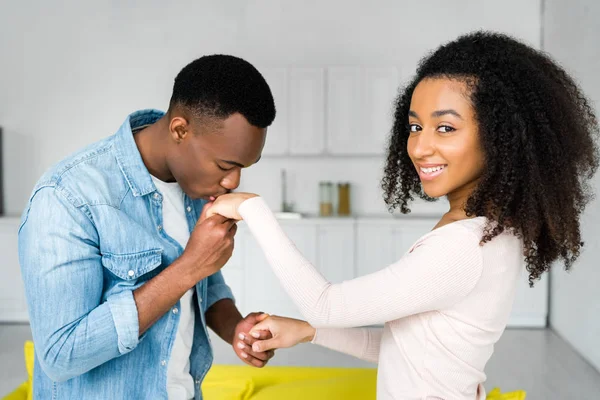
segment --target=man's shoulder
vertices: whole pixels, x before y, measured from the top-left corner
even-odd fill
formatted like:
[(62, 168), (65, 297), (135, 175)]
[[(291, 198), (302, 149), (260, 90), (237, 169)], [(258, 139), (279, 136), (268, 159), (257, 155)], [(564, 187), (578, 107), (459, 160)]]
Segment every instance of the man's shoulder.
[(114, 135), (113, 135), (85, 147), (68, 156), (47, 170), (34, 187), (32, 197), (42, 188), (49, 187), (64, 193), (75, 206), (80, 206), (85, 204), (104, 203), (108, 205), (119, 202), (128, 188), (114, 154)]

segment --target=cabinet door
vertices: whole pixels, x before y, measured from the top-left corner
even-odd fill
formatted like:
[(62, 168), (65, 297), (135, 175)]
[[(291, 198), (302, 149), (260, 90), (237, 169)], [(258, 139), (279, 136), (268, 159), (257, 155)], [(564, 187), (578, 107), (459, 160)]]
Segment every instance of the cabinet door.
[(318, 230), (318, 245), (317, 243), (318, 263), (316, 266), (327, 280), (333, 283), (340, 283), (355, 277), (355, 268), (354, 264), (355, 254), (355, 231), (353, 222), (348, 224), (330, 225), (319, 225)]
[(321, 154), (324, 149), (324, 112), (325, 108), (324, 97), (324, 70), (320, 68), (292, 68), (289, 72), (289, 127), (290, 153), (299, 155), (306, 154)]
[(388, 136), (391, 130), (393, 119), (394, 100), (398, 89), (398, 69), (394, 67), (329, 67), (328, 71), (327, 94), (327, 151), (334, 154), (371, 155), (385, 154)]
[(19, 223), (19, 218), (2, 218), (0, 221), (0, 254), (2, 258), (0, 265), (2, 276), (0, 280), (0, 322), (25, 322), (29, 320), (28, 316), (25, 292), (20, 271), (20, 267), (18, 257), (18, 238), (17, 234)]
[(251, 234), (245, 228), (242, 228), (242, 224), (238, 223), (238, 230), (235, 237), (234, 249), (231, 257), (221, 271), (226, 283), (232, 290), (237, 306), (241, 313), (245, 316), (247, 313), (253, 311), (247, 309), (245, 299), (245, 274), (244, 251), (247, 244), (247, 236)]
[(357, 276), (363, 276), (375, 272), (384, 268), (391, 264), (395, 259), (393, 239), (393, 226), (386, 222), (381, 223), (373, 222), (359, 222), (357, 223), (356, 266), (356, 270)]
[(289, 149), (289, 139), (288, 116), (289, 105), (288, 92), (288, 72), (286, 68), (260, 68), (259, 70), (269, 85), (274, 98), (276, 110), (276, 117), (272, 125), (268, 127), (267, 134), (267, 138), (262, 155), (283, 155), (288, 153)]
[[(248, 235), (244, 248), (245, 278), (244, 292), (245, 312), (261, 311), (294, 318), (303, 318), (294, 303), (282, 286), (279, 280), (273, 272), (264, 255), (262, 250), (258, 245), (252, 235)], [(303, 255), (313, 264), (316, 260), (316, 225), (309, 225), (282, 224), (283, 229)]]
[(332, 154), (349, 154), (360, 153), (361, 145), (365, 141), (361, 136), (365, 134), (362, 128), (362, 112), (361, 108), (362, 100), (363, 72), (361, 67), (329, 67), (327, 77), (327, 151)]
[(362, 141), (357, 141), (358, 149), (362, 154), (385, 154), (388, 136), (391, 131), (393, 121), (394, 101), (396, 95), (398, 91), (398, 69), (394, 67), (370, 67), (365, 69), (364, 82), (364, 99), (361, 112), (363, 123), (363, 131), (361, 135)]

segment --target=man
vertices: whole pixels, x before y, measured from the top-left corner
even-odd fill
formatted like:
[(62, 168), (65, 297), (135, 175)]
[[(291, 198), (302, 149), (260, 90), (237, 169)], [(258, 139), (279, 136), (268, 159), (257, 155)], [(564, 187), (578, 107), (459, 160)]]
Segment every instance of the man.
[[(168, 112), (145, 110), (131, 114), (115, 135), (85, 148), (52, 168), (38, 181), (23, 215), (19, 235), (19, 255), (26, 292), (36, 353), (34, 383), (34, 398), (87, 399), (202, 399), (200, 385), (212, 362), (213, 357), (206, 326), (231, 345), (241, 332), (248, 332), (257, 321), (255, 312), (243, 319), (233, 302), (233, 297), (219, 270), (231, 256), (236, 224), (217, 215), (207, 219), (199, 217), (206, 202), (239, 186), (241, 169), (258, 162), (264, 145), (267, 128), (275, 118), (275, 107), (271, 91), (260, 73), (246, 61), (231, 56), (215, 55), (194, 60), (176, 76)], [(274, 353), (258, 353), (233, 347), (237, 355), (248, 364), (262, 367)]]

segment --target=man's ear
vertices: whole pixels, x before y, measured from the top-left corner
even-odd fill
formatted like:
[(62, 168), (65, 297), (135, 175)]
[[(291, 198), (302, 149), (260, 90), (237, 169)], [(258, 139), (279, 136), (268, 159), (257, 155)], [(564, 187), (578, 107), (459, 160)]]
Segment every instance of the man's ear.
[(171, 119), (169, 129), (171, 136), (175, 142), (179, 144), (189, 133), (189, 122), (184, 118), (179, 116)]

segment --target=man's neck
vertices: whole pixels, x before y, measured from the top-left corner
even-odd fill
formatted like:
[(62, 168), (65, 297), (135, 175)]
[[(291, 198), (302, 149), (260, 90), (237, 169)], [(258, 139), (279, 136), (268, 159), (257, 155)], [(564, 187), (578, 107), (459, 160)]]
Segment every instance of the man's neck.
[(164, 116), (153, 124), (146, 127), (137, 133), (134, 133), (134, 139), (143, 161), (151, 175), (165, 182), (174, 182), (174, 178), (170, 172), (166, 160), (166, 150), (170, 144), (169, 141), (167, 120)]

